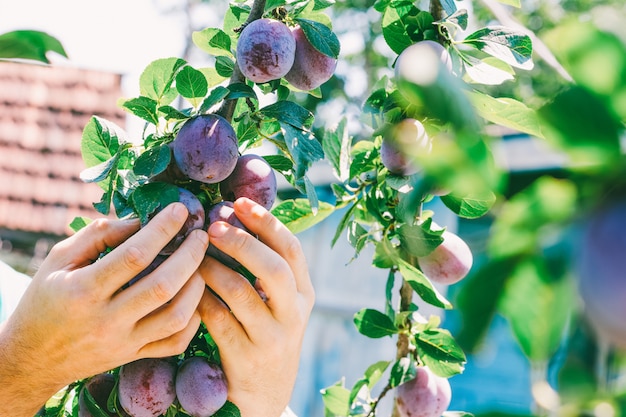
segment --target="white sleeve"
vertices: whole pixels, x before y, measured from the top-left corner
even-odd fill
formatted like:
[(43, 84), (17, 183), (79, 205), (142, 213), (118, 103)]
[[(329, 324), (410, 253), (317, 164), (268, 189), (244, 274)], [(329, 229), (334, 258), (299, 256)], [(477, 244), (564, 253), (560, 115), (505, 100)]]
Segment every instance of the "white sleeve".
[(285, 410), (283, 412), (280, 417), (297, 417), (295, 413), (291, 410), (289, 406), (287, 406)]
[(0, 322), (6, 320), (16, 307), (30, 282), (31, 278), (26, 275), (16, 271), (8, 265), (0, 261)]

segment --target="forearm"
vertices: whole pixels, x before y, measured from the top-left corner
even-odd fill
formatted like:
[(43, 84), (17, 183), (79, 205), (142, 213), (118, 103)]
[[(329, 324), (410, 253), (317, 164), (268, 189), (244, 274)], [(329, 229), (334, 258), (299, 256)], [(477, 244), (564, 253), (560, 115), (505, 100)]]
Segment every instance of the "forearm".
[(0, 324), (0, 416), (23, 417), (33, 417), (45, 402), (65, 385), (59, 381), (51, 381), (49, 376), (43, 374), (41, 369), (38, 369), (44, 358), (33, 357), (33, 350), (26, 346), (20, 346), (20, 339), (12, 336), (10, 327), (5, 322)]

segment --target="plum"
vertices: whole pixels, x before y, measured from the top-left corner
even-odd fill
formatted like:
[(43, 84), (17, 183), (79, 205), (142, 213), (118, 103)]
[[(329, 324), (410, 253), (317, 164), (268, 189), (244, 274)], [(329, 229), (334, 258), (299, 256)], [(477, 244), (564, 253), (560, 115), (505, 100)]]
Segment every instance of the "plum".
[(463, 279), (469, 272), (473, 263), (473, 258), (472, 253), (468, 245), (457, 235), (446, 230), (442, 233), (443, 242), (427, 255), (418, 258), (419, 265), (423, 273), (433, 282), (446, 285), (451, 285)]
[(108, 415), (113, 416), (117, 415), (114, 413), (110, 413), (107, 408), (108, 399), (115, 385), (116, 381), (114, 375), (107, 373), (103, 373), (92, 376), (84, 385), (79, 394), (79, 400), (78, 417), (94, 417), (87, 407), (85, 391), (88, 391), (97, 405)]
[(290, 30), (282, 21), (266, 18), (251, 21), (241, 32), (236, 49), (236, 61), (243, 75), (255, 83), (263, 83), (281, 78), (290, 70), (293, 64), (296, 50), (296, 42)]
[(188, 178), (198, 181), (211, 184), (220, 182), (228, 176), (234, 168), (239, 155), (237, 138), (236, 133), (230, 123), (221, 116), (213, 114), (204, 114), (192, 118), (186, 121), (180, 129), (171, 144), (176, 165)]
[(121, 366), (119, 374), (118, 397), (121, 406), (131, 417), (155, 417), (164, 414), (173, 403), (176, 397), (175, 387), (176, 363), (173, 358), (145, 358)]
[[(208, 209), (207, 218), (208, 226), (219, 221), (223, 221), (249, 232), (249, 231), (240, 221), (235, 215), (233, 202), (227, 201), (223, 201), (213, 205)], [(206, 253), (221, 262), (225, 265), (233, 269), (237, 269), (241, 266), (240, 263), (230, 256), (224, 253), (220, 250), (210, 243)]]
[(390, 132), (383, 137), (380, 151), (381, 161), (386, 168), (392, 173), (398, 175), (412, 175), (420, 171), (413, 160), (415, 155), (426, 154), (430, 153), (431, 149), (431, 142), (422, 123), (415, 119), (409, 118), (401, 121), (388, 131)]
[(434, 374), (429, 368), (420, 365), (416, 370), (416, 376), (415, 378), (400, 385), (397, 389), (397, 397), (396, 401), (398, 410), (400, 417), (440, 417), (447, 409), (451, 400), (451, 390), (449, 382), (447, 379)]
[(225, 376), (220, 366), (210, 362), (205, 358), (199, 356), (187, 357), (180, 366), (177, 374), (175, 383), (177, 399), (184, 410), (193, 417), (210, 417), (215, 413), (226, 403), (227, 397), (227, 385)]
[(295, 87), (301, 90), (306, 91), (312, 90), (318, 87), (330, 79), (334, 73), (337, 65), (337, 59), (325, 55), (318, 51), (308, 40), (305, 35), (303, 30), (299, 26), (294, 28), (292, 32), (296, 43), (295, 58), (293, 65), (290, 70), (285, 76), (286, 80)]
[(579, 278), (579, 288), (581, 297), (584, 303), (584, 313), (599, 336), (603, 338), (616, 348), (626, 348), (626, 302), (626, 262), (625, 258), (626, 250), (626, 200), (617, 200), (591, 213), (583, 229), (578, 249), (580, 253), (576, 266), (576, 271)]
[(254, 201), (269, 210), (272, 206), (275, 200), (277, 193), (277, 182), (275, 174), (270, 165), (260, 156), (253, 154), (246, 154), (239, 157), (235, 168), (229, 177), (220, 183), (221, 194), (224, 200), (233, 201), (241, 197), (246, 197)]
[(409, 46), (401, 52), (395, 64), (394, 70), (396, 79), (403, 79), (419, 85), (424, 85), (431, 84), (436, 78), (441, 66), (452, 72), (452, 60), (450, 55), (446, 48), (439, 43), (431, 40), (424, 40)]

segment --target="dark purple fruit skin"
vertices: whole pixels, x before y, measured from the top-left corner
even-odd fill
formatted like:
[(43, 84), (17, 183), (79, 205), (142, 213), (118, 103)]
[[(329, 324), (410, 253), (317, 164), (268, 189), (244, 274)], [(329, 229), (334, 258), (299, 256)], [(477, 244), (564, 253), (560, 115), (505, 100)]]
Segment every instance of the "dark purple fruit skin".
[(189, 178), (181, 171), (176, 162), (173, 154), (173, 150), (172, 143), (169, 143), (168, 146), (170, 150), (171, 156), (170, 162), (167, 167), (164, 171), (154, 176), (151, 180), (152, 181), (164, 182), (173, 184), (179, 181), (184, 181)]
[(185, 122), (171, 144), (176, 165), (184, 175), (191, 179), (210, 184), (219, 182), (226, 178), (234, 169), (238, 156), (238, 143), (236, 133), (228, 121), (219, 115), (208, 114), (194, 117)]
[(81, 390), (79, 396), (79, 406), (78, 417), (94, 417), (87, 407), (84, 390), (88, 390), (98, 406), (110, 416), (114, 416), (117, 414), (108, 412), (107, 406), (108, 398), (114, 387), (116, 382), (115, 378), (112, 374), (102, 373), (94, 376), (88, 380)]
[(260, 156), (253, 154), (247, 154), (239, 157), (235, 168), (229, 177), (219, 184), (222, 196), (224, 200), (233, 201), (241, 197), (246, 197), (254, 201), (268, 210), (273, 206), (277, 193), (277, 182), (275, 174), (270, 165)]
[(306, 91), (312, 90), (318, 87), (331, 78), (335, 71), (337, 63), (337, 60), (321, 53), (307, 40), (303, 31), (300, 27), (296, 27), (292, 32), (296, 43), (296, 49), (294, 62), (289, 72), (285, 75), (285, 79), (296, 88)]
[(583, 230), (579, 248), (577, 271), (579, 278), (579, 290), (585, 306), (585, 314), (599, 335), (618, 348), (626, 348), (626, 301), (626, 200), (621, 200), (610, 204), (594, 212), (588, 217), (587, 222)]
[(263, 83), (283, 77), (291, 68), (294, 62), (296, 47), (296, 42), (289, 28), (282, 22), (271, 19), (259, 19), (250, 23), (242, 30), (237, 44), (236, 57), (237, 63), (243, 75), (255, 83)]
[[(246, 231), (250, 232), (240, 221), (235, 215), (233, 202), (227, 201), (222, 201), (210, 207), (207, 214), (208, 227), (215, 222), (222, 221)], [(216, 259), (232, 269), (236, 269), (240, 267), (240, 263), (230, 256), (224, 253), (220, 250), (210, 243), (206, 253), (210, 256)]]
[(188, 211), (188, 215), (187, 219), (175, 237), (160, 251), (160, 255), (170, 255), (181, 245), (184, 240), (193, 230), (203, 228), (205, 221), (205, 211), (203, 206), (199, 199), (191, 192), (183, 188), (179, 188), (179, 201), (185, 205)]
[(124, 365), (120, 368), (118, 390), (118, 398), (123, 409), (133, 417), (156, 417), (164, 414), (173, 403), (176, 396), (175, 388), (176, 362), (170, 358), (149, 358), (138, 360)]
[(216, 364), (209, 363), (206, 358), (197, 356), (188, 358), (179, 366), (175, 384), (178, 401), (185, 411), (193, 417), (210, 417), (220, 409), (227, 401), (227, 385), (225, 376), (221, 368)]

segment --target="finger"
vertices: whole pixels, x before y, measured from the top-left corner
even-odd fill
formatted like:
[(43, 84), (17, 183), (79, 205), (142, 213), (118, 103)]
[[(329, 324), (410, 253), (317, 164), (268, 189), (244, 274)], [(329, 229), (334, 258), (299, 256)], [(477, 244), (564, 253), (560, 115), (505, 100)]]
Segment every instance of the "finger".
[(199, 304), (204, 292), (205, 284), (200, 274), (196, 272), (182, 288), (178, 294), (171, 301), (137, 322), (134, 332), (135, 336), (145, 344), (147, 344), (156, 340), (164, 339), (180, 332), (185, 329), (196, 312)]
[[(278, 320), (288, 319), (295, 309), (297, 290), (294, 277), (289, 264), (277, 253), (245, 231), (239, 228), (223, 222), (216, 222), (210, 226), (208, 230), (211, 242), (216, 247), (237, 260), (261, 281), (261, 285), (267, 297), (267, 305)], [(245, 295), (241, 289), (239, 296), (242, 300)], [(233, 310), (236, 307), (225, 300)], [(254, 290), (256, 298), (260, 298)]]
[(206, 288), (198, 308), (202, 321), (218, 346), (219, 349), (223, 351), (227, 350), (232, 355), (237, 355), (236, 348), (250, 340), (242, 325), (221, 300)]
[(94, 276), (96, 285), (104, 296), (110, 296), (114, 293), (123, 285), (149, 265), (161, 250), (178, 232), (187, 218), (188, 214), (186, 207), (180, 203), (173, 203), (166, 207), (160, 212), (144, 227), (97, 262), (84, 269), (85, 274)]
[(198, 312), (196, 310), (185, 328), (179, 332), (165, 338), (148, 343), (139, 349), (137, 359), (142, 358), (151, 358), (172, 356), (176, 356), (184, 352), (196, 334), (200, 325), (201, 320)]
[(238, 326), (243, 326), (244, 330), (248, 330), (251, 324), (260, 327), (264, 327), (263, 318), (268, 321), (274, 319), (268, 307), (263, 301), (256, 290), (246, 278), (211, 257), (206, 257), (200, 266), (199, 271), (205, 282), (223, 301), (234, 316), (234, 320), (239, 321)]
[(60, 242), (51, 249), (56, 255), (49, 257), (52, 259), (56, 259), (59, 264), (57, 268), (63, 268), (76, 269), (93, 263), (108, 248), (114, 248), (127, 239), (140, 228), (139, 219), (117, 220), (101, 219), (95, 220), (72, 236)]
[(298, 291), (308, 296), (312, 296), (313, 288), (310, 278), (306, 259), (299, 240), (288, 228), (267, 210), (250, 199), (244, 198), (240, 198), (234, 202), (234, 207), (236, 215), (243, 224), (251, 231), (257, 235), (260, 240), (286, 260), (294, 274)]
[(208, 238), (206, 232), (198, 229), (191, 232), (178, 249), (172, 254), (159, 266), (155, 270), (139, 280), (129, 287), (119, 292), (113, 297), (112, 302), (118, 308), (124, 311), (128, 318), (138, 320), (146, 316), (174, 298), (174, 297), (187, 282), (197, 269), (202, 261), (208, 245)]

